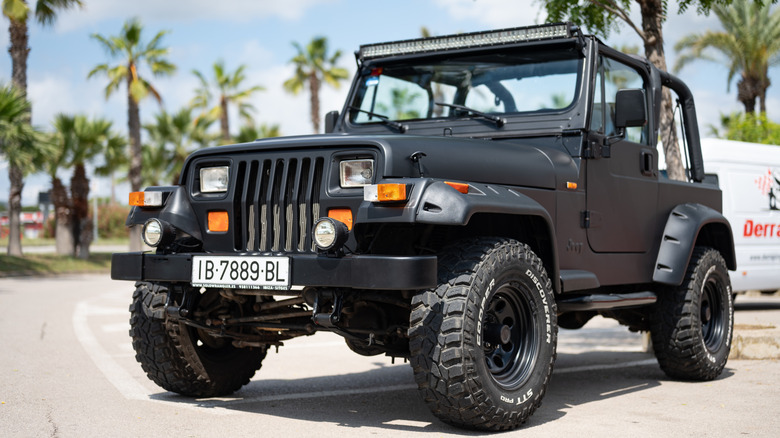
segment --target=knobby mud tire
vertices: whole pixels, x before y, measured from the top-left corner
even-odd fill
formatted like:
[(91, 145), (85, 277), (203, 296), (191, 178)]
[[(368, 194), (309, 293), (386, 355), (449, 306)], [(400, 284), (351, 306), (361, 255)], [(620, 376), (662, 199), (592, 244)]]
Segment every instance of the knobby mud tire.
[(468, 429), (503, 430), (516, 428), (528, 419), (540, 405), (551, 376), (556, 355), (557, 332), (556, 309), (551, 283), (541, 261), (528, 246), (510, 239), (480, 238), (459, 242), (443, 252), (439, 259), (439, 285), (435, 289), (424, 291), (413, 297), (409, 331), (411, 363), (421, 396), (434, 414), (445, 422)]
[(676, 379), (705, 381), (714, 379), (720, 375), (724, 368), (730, 352), (733, 331), (734, 311), (730, 282), (725, 262), (719, 252), (714, 249), (705, 247), (695, 247), (682, 285), (678, 287), (671, 287), (661, 291), (658, 298), (651, 332), (654, 350), (660, 366), (667, 375)]
[(167, 288), (156, 283), (140, 282), (136, 286), (131, 306), (130, 333), (137, 360), (149, 378), (159, 386), (169, 391), (192, 397), (213, 397), (231, 394), (249, 382), (259, 368), (266, 354), (266, 348), (234, 348), (229, 340), (215, 345), (214, 338), (202, 340), (196, 330), (181, 323), (165, 321), (165, 306), (167, 295)]

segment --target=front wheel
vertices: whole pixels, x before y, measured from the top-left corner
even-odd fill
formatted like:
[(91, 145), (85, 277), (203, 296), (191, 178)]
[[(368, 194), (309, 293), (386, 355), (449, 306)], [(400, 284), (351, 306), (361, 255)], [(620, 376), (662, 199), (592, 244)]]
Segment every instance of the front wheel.
[[(164, 285), (139, 281), (136, 286), (131, 307), (130, 331), (137, 360), (150, 379), (166, 390), (193, 397), (212, 397), (228, 395), (249, 382), (266, 355), (266, 348), (235, 348), (227, 338), (217, 338), (179, 322), (166, 320), (164, 311), (168, 291)], [(209, 306), (208, 297), (200, 300), (202, 306)]]
[(439, 260), (439, 287), (421, 292), (413, 298), (409, 333), (412, 366), (421, 395), (434, 414), (444, 421), (462, 427), (490, 430), (514, 429), (527, 420), (541, 403), (551, 375), (556, 354), (557, 331), (555, 303), (550, 281), (541, 261), (529, 247), (514, 240), (481, 238), (463, 241), (445, 250)]
[(732, 338), (734, 313), (733, 300), (727, 268), (723, 259), (719, 252), (712, 248), (698, 247), (694, 249), (684, 281), (681, 286), (662, 291), (657, 302), (652, 331), (653, 348), (660, 366), (667, 375), (674, 378), (689, 380), (711, 380), (717, 377), (724, 368), (729, 355)]

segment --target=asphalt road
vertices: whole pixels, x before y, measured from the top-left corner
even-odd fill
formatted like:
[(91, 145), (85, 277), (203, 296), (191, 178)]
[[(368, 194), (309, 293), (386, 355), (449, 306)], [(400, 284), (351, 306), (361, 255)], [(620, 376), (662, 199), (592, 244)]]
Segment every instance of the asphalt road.
[[(418, 396), (409, 365), (382, 357), (363, 357), (350, 352), (338, 336), (325, 334), (294, 340), (270, 354), (250, 384), (230, 398), (193, 400), (165, 392), (148, 380), (134, 357), (128, 334), (128, 307), (133, 285), (94, 275), (36, 279), (0, 279), (0, 437), (110, 437), (171, 436), (191, 437), (244, 436), (440, 436), (494, 435), (458, 430), (434, 419)], [(561, 330), (557, 365), (543, 405), (521, 429), (500, 436), (545, 437), (629, 436), (780, 437), (780, 361), (730, 361), (723, 375), (713, 382), (697, 383), (671, 381), (663, 375), (650, 354), (642, 353), (641, 338), (607, 320), (597, 319), (578, 331)]]

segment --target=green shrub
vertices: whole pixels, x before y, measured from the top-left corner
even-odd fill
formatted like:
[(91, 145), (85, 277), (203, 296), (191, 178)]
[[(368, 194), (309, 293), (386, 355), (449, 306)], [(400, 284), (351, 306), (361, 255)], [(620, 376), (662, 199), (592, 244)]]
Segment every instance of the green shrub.
[(125, 226), (125, 222), (130, 210), (130, 206), (115, 204), (99, 205), (98, 224), (98, 230), (100, 238), (126, 238), (129, 234)]

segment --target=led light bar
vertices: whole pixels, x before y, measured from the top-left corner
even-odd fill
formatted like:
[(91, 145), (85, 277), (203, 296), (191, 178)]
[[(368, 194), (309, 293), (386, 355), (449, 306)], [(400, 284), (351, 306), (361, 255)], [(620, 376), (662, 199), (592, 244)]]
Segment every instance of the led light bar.
[(567, 38), (572, 36), (570, 23), (556, 23), (551, 24), (470, 33), (458, 34), (438, 37), (414, 39), (360, 46), (359, 56), (361, 60), (383, 57), (468, 48), (508, 44), (547, 39)]

